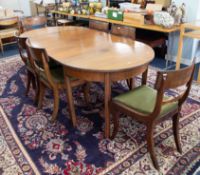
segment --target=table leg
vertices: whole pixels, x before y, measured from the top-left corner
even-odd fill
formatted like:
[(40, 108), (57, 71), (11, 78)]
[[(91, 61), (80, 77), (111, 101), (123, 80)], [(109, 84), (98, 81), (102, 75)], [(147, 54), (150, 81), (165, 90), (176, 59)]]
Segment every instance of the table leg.
[(52, 13), (53, 18), (53, 22), (56, 27), (56, 14), (54, 13)]
[(180, 69), (181, 59), (182, 55), (183, 41), (184, 29), (185, 28), (181, 27), (180, 34), (179, 43), (177, 56), (176, 63), (176, 70)]
[(109, 73), (108, 73), (106, 74), (105, 75), (104, 82), (105, 86), (104, 93), (105, 94), (104, 101), (104, 109), (105, 111), (104, 110), (105, 120), (105, 138), (109, 138), (110, 136), (110, 117), (109, 102), (111, 98), (111, 85)]
[(197, 82), (200, 83), (200, 66), (199, 64), (199, 69), (198, 73)]
[(77, 123), (77, 121), (75, 111), (73, 99), (72, 90), (70, 79), (69, 77), (65, 75), (65, 79), (67, 98), (69, 108), (69, 112), (72, 122), (73, 126), (76, 127)]

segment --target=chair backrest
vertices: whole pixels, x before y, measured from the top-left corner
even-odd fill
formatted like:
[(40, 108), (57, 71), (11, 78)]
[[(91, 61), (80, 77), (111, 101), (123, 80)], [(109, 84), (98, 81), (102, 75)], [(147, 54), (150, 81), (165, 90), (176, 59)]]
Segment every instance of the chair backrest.
[(27, 38), (24, 38), (17, 36), (16, 37), (18, 48), (18, 50), (22, 59), (23, 62), (27, 65), (28, 56), (26, 46), (26, 42)]
[(111, 34), (112, 34), (125, 37), (130, 38), (134, 40), (135, 40), (135, 28), (126, 26), (124, 26), (116, 24), (112, 24), (111, 29)]
[[(194, 72), (195, 66), (194, 62), (193, 64), (185, 68), (179, 70), (167, 71), (159, 71), (157, 74), (157, 78), (155, 86), (155, 89), (157, 89), (157, 98), (154, 110), (154, 112), (152, 113), (156, 114), (160, 112), (161, 108), (162, 105), (165, 104), (174, 102), (178, 102), (178, 105), (180, 109), (182, 105), (188, 96), (192, 83)], [(173, 89), (184, 86), (185, 86), (185, 90), (176, 96), (166, 100), (163, 100), (163, 96), (165, 91), (171, 89)]]
[(36, 72), (41, 80), (42, 79), (44, 78), (41, 76), (45, 76), (48, 81), (48, 83), (52, 86), (54, 86), (54, 83), (50, 72), (49, 65), (50, 64), (48, 64), (50, 60), (45, 49), (43, 48), (37, 48), (32, 46), (29, 39), (26, 40), (26, 45), (29, 53), (31, 57), (33, 60)]
[(23, 19), (22, 18), (22, 22), (23, 32), (35, 29), (46, 27), (47, 21), (46, 17), (42, 16), (36, 16), (34, 17), (27, 17)]
[(19, 24), (19, 20), (18, 17), (12, 17), (8, 18), (4, 18), (0, 19), (0, 28), (7, 28), (15, 26), (15, 27), (19, 27), (18, 24)]
[(109, 23), (100, 21), (93, 20), (89, 20), (89, 28), (98, 30), (106, 32), (110, 31), (109, 30)]
[(26, 43), (27, 38), (23, 37), (16, 36), (17, 43), (18, 45), (18, 49), (23, 62), (24, 62), (26, 66), (30, 66), (33, 70), (35, 69), (33, 60), (30, 55), (27, 48)]

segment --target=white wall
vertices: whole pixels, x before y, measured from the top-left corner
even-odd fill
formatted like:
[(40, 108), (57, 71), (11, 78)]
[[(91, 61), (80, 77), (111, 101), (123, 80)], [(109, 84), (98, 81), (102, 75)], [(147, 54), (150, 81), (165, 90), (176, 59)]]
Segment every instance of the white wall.
[(19, 3), (18, 0), (0, 0), (0, 6), (2, 6), (4, 8), (17, 9), (21, 8), (19, 7)]
[(23, 11), (25, 16), (31, 16), (31, 12), (30, 1), (28, 0), (0, 0), (0, 6), (4, 7), (2, 8), (7, 8), (15, 10), (21, 10)]

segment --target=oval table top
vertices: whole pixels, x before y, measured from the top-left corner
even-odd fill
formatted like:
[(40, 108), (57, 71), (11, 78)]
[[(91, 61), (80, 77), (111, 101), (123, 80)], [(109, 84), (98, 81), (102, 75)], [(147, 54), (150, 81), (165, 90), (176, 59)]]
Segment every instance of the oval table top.
[(153, 49), (149, 46), (143, 43), (126, 38), (120, 37), (96, 30), (91, 29), (82, 27), (67, 26), (65, 27), (48, 27), (40, 29), (29, 31), (22, 34), (21, 37), (28, 37), (34, 47), (46, 48), (48, 55), (60, 63), (66, 66), (71, 68), (90, 71), (107, 72), (111, 72), (120, 71), (133, 68), (150, 62), (154, 57), (154, 53)]

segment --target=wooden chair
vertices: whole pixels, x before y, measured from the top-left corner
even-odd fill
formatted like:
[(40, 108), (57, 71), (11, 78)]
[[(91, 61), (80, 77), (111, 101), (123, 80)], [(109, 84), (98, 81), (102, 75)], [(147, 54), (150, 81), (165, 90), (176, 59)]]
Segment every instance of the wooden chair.
[[(116, 24), (112, 24), (111, 29), (111, 34), (112, 34), (125, 37), (130, 38), (133, 40), (135, 40), (135, 28), (126, 26), (124, 26)], [(130, 89), (132, 89), (134, 86), (134, 79), (132, 78), (128, 79), (126, 81), (129, 88)]]
[(3, 46), (6, 45), (16, 43), (16, 41), (14, 40), (10, 40), (5, 43), (3, 40), (7, 39), (11, 39), (15, 37), (16, 33), (19, 34), (20, 32), (19, 26), (19, 22), (18, 17), (13, 17), (9, 18), (4, 18), (0, 19), (0, 45), (2, 53), (3, 55), (4, 51)]
[[(142, 86), (134, 89), (133, 90), (115, 97), (110, 103), (111, 112), (114, 118), (114, 129), (113, 134), (111, 138), (114, 138), (117, 132), (119, 125), (119, 116), (121, 112), (126, 114), (145, 124), (147, 128), (146, 134), (147, 144), (147, 148), (150, 153), (151, 158), (156, 169), (159, 169), (158, 163), (155, 154), (153, 136), (153, 130), (155, 125), (158, 121), (164, 117), (171, 115), (173, 120), (173, 131), (176, 145), (177, 149), (180, 153), (182, 152), (179, 135), (179, 120), (181, 108), (189, 93), (191, 87), (194, 71), (194, 63), (192, 65), (186, 68), (180, 70), (174, 71), (162, 72), (158, 72), (155, 87), (155, 89), (150, 87), (146, 86), (147, 76), (147, 70), (143, 73), (142, 80)], [(186, 85), (186, 90), (182, 93), (175, 97), (171, 98), (164, 95), (164, 92), (169, 89), (173, 89), (181, 86)]]
[(30, 85), (32, 84), (32, 86), (35, 91), (35, 103), (37, 103), (38, 95), (39, 91), (37, 83), (37, 77), (35, 69), (34, 62), (29, 53), (26, 46), (26, 42), (27, 38), (24, 38), (16, 36), (17, 41), (18, 45), (18, 49), (23, 62), (24, 62), (25, 66), (26, 66), (27, 74), (27, 83), (25, 95), (28, 95), (28, 93), (30, 89)]
[(107, 32), (109, 31), (109, 23), (100, 21), (93, 20), (89, 20), (89, 28), (102, 31)]
[[(47, 87), (53, 90), (54, 100), (54, 106), (51, 120), (52, 122), (56, 120), (58, 111), (59, 103), (59, 90), (64, 89), (65, 89), (65, 85), (64, 78), (63, 68), (57, 67), (50, 69), (49, 66), (49, 62), (50, 60), (46, 51), (44, 48), (36, 48), (32, 46), (31, 45), (29, 41), (27, 39), (26, 44), (28, 49), (32, 58), (33, 58), (34, 62), (34, 64), (38, 78), (39, 86), (38, 108), (42, 108), (42, 103), (45, 91), (46, 86)], [(70, 78), (72, 89), (73, 87), (85, 84), (85, 81), (76, 79), (75, 77)], [(84, 94), (85, 98), (89, 97), (88, 96), (88, 91), (84, 90)], [(88, 100), (86, 98), (86, 103)]]
[(37, 16), (33, 17), (27, 17), (23, 19), (22, 20), (22, 24), (23, 32), (31, 30), (40, 28), (45, 27), (46, 27), (47, 23), (47, 21), (46, 17), (42, 16)]

